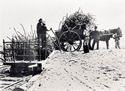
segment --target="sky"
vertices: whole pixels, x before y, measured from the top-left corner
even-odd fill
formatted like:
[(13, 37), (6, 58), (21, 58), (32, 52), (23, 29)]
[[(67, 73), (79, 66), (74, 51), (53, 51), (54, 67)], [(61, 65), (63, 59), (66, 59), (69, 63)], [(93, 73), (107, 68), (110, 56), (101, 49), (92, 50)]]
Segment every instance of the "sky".
[(54, 29), (52, 30), (57, 30), (59, 26), (59, 24), (63, 17), (67, 15), (65, 14), (71, 14), (78, 10), (80, 8), (83, 12), (84, 13), (89, 13), (93, 15), (96, 19), (95, 23), (97, 24), (98, 28), (98, 30), (106, 30), (119, 27), (122, 29), (123, 33), (123, 38), (121, 38), (121, 44), (124, 48), (125, 44), (125, 34), (125, 0), (0, 0), (0, 45), (2, 45), (2, 41), (4, 38), (5, 40), (7, 36), (11, 37), (13, 35), (14, 31), (13, 27), (14, 29), (15, 27), (18, 31), (22, 32), (22, 28), (21, 28), (20, 24), (23, 24), (27, 32), (31, 31), (31, 25), (32, 25), (34, 30), (36, 30), (36, 25), (40, 17), (41, 18), (45, 21), (48, 29), (52, 27)]

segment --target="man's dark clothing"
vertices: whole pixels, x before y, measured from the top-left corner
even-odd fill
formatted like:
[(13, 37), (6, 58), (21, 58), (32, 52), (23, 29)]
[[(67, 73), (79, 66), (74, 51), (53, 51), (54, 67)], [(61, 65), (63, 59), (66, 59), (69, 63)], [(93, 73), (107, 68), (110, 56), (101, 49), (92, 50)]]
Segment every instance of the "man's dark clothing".
[(46, 45), (46, 33), (47, 29), (45, 25), (45, 24), (38, 23), (37, 26), (37, 33), (38, 39), (38, 43), (40, 43), (40, 38), (41, 40), (41, 44), (44, 49)]
[(93, 41), (92, 48), (93, 50), (96, 42), (97, 44), (97, 49), (99, 49), (99, 43), (100, 35), (98, 31), (95, 31), (91, 32), (92, 37), (94, 40)]
[(45, 24), (38, 23), (37, 26), (37, 34), (46, 34), (47, 29), (45, 25)]
[[(44, 48), (46, 48), (46, 31), (47, 31), (47, 28), (46, 28), (45, 24), (43, 24), (42, 22), (40, 22), (37, 24), (37, 36), (38, 36), (38, 45), (40, 49), (38, 50), (38, 54), (39, 56), (38, 56), (38, 60), (41, 60), (42, 59), (45, 58), (46, 55), (45, 55), (45, 51), (43, 51)], [(42, 50), (40, 46), (42, 46)], [(41, 50), (40, 50), (41, 49)], [(44, 53), (43, 52), (44, 52)]]
[(100, 35), (98, 31), (92, 31), (91, 34), (92, 34), (92, 38), (96, 41), (98, 41), (100, 39)]
[(94, 51), (94, 47), (97, 42), (97, 51), (99, 48), (99, 40), (97, 41), (93, 40), (92, 48)]

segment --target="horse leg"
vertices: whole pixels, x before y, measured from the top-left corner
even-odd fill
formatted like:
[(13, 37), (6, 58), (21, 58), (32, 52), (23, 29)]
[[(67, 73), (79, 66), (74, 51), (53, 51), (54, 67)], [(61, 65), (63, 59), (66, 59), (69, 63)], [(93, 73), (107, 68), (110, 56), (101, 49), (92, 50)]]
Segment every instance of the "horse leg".
[(106, 43), (107, 49), (109, 49), (109, 40), (107, 40)]
[(94, 40), (93, 39), (92, 50), (94, 50), (94, 48), (96, 41)]
[(99, 48), (99, 41), (97, 41), (97, 51)]
[(117, 50), (117, 42), (115, 40), (115, 47)]
[(118, 39), (118, 47), (120, 50), (120, 43)]

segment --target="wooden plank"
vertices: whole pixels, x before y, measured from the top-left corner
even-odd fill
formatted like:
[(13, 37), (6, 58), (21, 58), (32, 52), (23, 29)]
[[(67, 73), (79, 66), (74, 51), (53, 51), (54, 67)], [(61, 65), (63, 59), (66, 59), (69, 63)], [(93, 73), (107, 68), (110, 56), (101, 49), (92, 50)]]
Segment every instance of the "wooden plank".
[[(17, 43), (21, 44), (25, 43), (29, 44), (29, 42), (15, 42), (14, 40), (14, 43), (19, 44)], [(35, 42), (30, 41), (30, 44), (38, 44), (37, 41)], [(4, 42), (7, 43), (11, 43), (13, 42), (7, 41)]]
[(39, 61), (35, 60), (27, 61), (22, 60), (18, 61), (14, 61), (16, 62), (12, 61), (9, 61), (3, 62), (4, 64), (11, 63), (9, 64), (14, 63), (43, 63), (44, 61), (43, 60)]
[(11, 65), (16, 64), (14, 65), (19, 64), (27, 64), (32, 65), (38, 63), (36, 62), (5, 62), (7, 63), (3, 63), (3, 65)]

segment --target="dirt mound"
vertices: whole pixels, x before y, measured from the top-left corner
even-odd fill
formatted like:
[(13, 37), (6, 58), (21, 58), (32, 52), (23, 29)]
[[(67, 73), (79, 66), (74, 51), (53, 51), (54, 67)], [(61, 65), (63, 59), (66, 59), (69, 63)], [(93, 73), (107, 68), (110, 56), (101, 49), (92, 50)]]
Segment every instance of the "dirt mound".
[(41, 76), (28, 91), (71, 91), (125, 91), (125, 59), (125, 54), (124, 56), (125, 50), (117, 50), (113, 49), (115, 50), (105, 50), (91, 51), (90, 53), (84, 54), (82, 52), (67, 53), (69, 52), (62, 53), (58, 52), (60, 51), (55, 51), (53, 55), (49, 58), (47, 60), (44, 67), (45, 67), (46, 71)]

